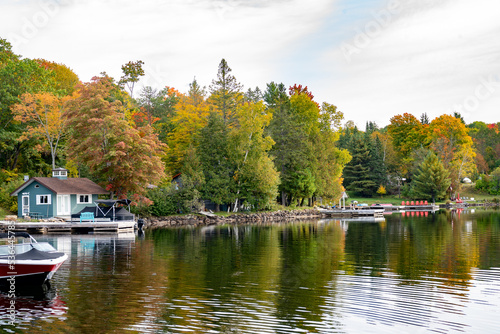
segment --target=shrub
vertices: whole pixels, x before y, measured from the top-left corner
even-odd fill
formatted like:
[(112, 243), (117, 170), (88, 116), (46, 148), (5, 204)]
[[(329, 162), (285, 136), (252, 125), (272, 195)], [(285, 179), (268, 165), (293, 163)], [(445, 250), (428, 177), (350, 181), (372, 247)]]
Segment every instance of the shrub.
[(158, 217), (178, 214), (182, 213), (197, 212), (201, 210), (203, 206), (203, 202), (199, 200), (199, 193), (194, 188), (184, 187), (177, 189), (176, 184), (169, 184), (169, 185), (148, 190), (146, 197), (154, 203), (148, 206), (134, 207), (134, 213), (145, 216), (158, 216)]
[(17, 196), (10, 196), (10, 194), (24, 183), (24, 181), (21, 177), (17, 179), (13, 179), (9, 181), (3, 182), (0, 186), (0, 206), (5, 209), (13, 213), (17, 212), (18, 208), (17, 201)]
[(148, 198), (153, 201), (152, 205), (148, 207), (149, 213), (154, 216), (164, 216), (171, 215), (177, 213), (177, 209), (175, 191), (173, 187), (167, 188), (157, 188), (149, 190), (147, 194)]

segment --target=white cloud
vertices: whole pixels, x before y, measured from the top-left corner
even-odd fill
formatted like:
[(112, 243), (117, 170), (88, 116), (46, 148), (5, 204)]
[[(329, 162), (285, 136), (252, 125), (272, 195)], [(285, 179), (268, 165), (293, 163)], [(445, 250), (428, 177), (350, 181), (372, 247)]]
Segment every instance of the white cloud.
[[(426, 111), (432, 118), (460, 107), (467, 122), (478, 120), (496, 123), (500, 100), (500, 87), (495, 89), (495, 78), (500, 78), (500, 22), (497, 18), (500, 3), (489, 0), (389, 0), (385, 3), (370, 1), (354, 4), (337, 0), (316, 0), (312, 1), (288, 0), (273, 1), (269, 0), (48, 0), (26, 1), (4, 0), (0, 14), (0, 35), (14, 43), (14, 52), (30, 58), (43, 58), (63, 63), (70, 67), (86, 82), (103, 70), (117, 79), (121, 76), (120, 66), (129, 61), (142, 59), (145, 63), (146, 75), (139, 83), (160, 88), (168, 84), (184, 92), (195, 75), (200, 84), (208, 86), (216, 76), (218, 64), (223, 57), (227, 60), (235, 76), (246, 88), (258, 86), (265, 90), (265, 84), (271, 81), (308, 85), (320, 103), (324, 101), (337, 105), (347, 119), (352, 119), (362, 127), (369, 119), (384, 127), (394, 115), (409, 112), (417, 116)], [(355, 46), (355, 52), (346, 57), (345, 44)], [(377, 2), (380, 7), (370, 7)]]
[[(117, 78), (121, 75), (120, 66), (130, 60), (142, 59), (150, 76), (143, 79), (145, 83), (160, 86), (169, 85), (184, 91), (195, 75), (201, 84), (208, 85), (216, 75), (220, 59), (226, 58), (235, 75), (246, 87), (261, 86), (272, 80), (279, 80), (277, 66), (288, 48), (316, 28), (332, 2), (328, 0), (318, 0), (307, 2), (297, 0), (279, 1), (207, 0), (193, 1), (105, 1), (89, 0), (85, 1), (75, 1), (61, 8), (38, 32), (35, 37), (19, 45), (17, 52), (27, 57), (40, 57), (64, 63), (75, 70), (82, 80), (86, 81), (103, 71)], [(28, 3), (16, 10), (29, 20), (38, 7)], [(18, 25), (14, 28), (19, 34), (22, 28)]]
[[(400, 13), (391, 18), (391, 22), (381, 28), (378, 34), (353, 53), (349, 63), (338, 45), (325, 56), (326, 60), (333, 61), (330, 70), (342, 73), (341, 77), (333, 83), (336, 102), (345, 114), (347, 119), (353, 119), (362, 127), (365, 120), (375, 120), (381, 126), (388, 124), (391, 117), (408, 111), (418, 117), (426, 111), (431, 119), (445, 113), (453, 112), (469, 95), (473, 95), (482, 78), (486, 78), (493, 73), (500, 74), (500, 45), (497, 41), (500, 30), (500, 22), (495, 16), (500, 10), (500, 5), (487, 0), (472, 1), (463, 1), (444, 1), (432, 6), (428, 3), (413, 2), (402, 4)], [(500, 87), (495, 94), (491, 94), (474, 108), (463, 108), (462, 113), (468, 123), (479, 119), (496, 123), (500, 97)], [(344, 42), (356, 46), (353, 39)]]

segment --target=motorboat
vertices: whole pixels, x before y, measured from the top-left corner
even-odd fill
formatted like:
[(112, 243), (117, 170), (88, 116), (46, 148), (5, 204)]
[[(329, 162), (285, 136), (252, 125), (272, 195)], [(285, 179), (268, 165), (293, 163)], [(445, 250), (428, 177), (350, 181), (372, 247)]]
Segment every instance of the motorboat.
[(0, 285), (11, 284), (14, 280), (16, 285), (21, 284), (40, 285), (50, 280), (65, 260), (68, 258), (67, 254), (58, 251), (47, 242), (42, 242), (38, 243), (29, 233), (23, 232), (14, 232), (10, 231), (7, 233), (0, 233), (0, 240), (2, 243), (0, 246)]

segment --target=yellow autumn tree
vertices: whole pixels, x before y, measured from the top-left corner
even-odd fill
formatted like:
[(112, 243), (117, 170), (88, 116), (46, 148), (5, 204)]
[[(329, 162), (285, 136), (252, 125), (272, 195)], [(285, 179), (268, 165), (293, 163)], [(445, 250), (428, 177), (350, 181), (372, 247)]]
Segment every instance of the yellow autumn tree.
[(275, 143), (271, 137), (264, 134), (264, 130), (269, 124), (272, 118), (272, 114), (266, 111), (263, 101), (258, 102), (247, 102), (237, 107), (234, 117), (237, 119), (238, 126), (231, 129), (230, 136), (231, 145), (230, 154), (236, 166), (234, 177), (236, 188), (234, 211), (238, 210), (240, 202), (247, 203), (258, 208), (267, 208), (277, 195), (279, 182), (279, 174), (272, 160), (268, 154), (269, 151)]
[(400, 173), (404, 175), (409, 172), (412, 162), (411, 154), (414, 150), (422, 146), (426, 147), (427, 145), (426, 141), (427, 135), (427, 125), (422, 124), (416, 117), (409, 113), (405, 113), (402, 115), (396, 115), (390, 119), (390, 123), (387, 128), (389, 134), (392, 138), (392, 143), (395, 150), (398, 168)]
[(210, 112), (210, 107), (205, 98), (205, 90), (194, 80), (190, 85), (190, 89), (187, 95), (181, 95), (177, 103), (174, 108), (175, 113), (171, 121), (173, 129), (169, 134), (167, 138), (168, 147), (167, 158), (167, 169), (174, 175), (180, 172), (186, 152), (191, 148), (195, 146), (195, 139), (200, 130), (207, 125), (208, 116)]
[(387, 192), (384, 186), (382, 185), (380, 185), (377, 191), (377, 195), (378, 193), (381, 197), (386, 194), (387, 194)]
[(70, 68), (63, 64), (59, 64), (55, 62), (44, 60), (46, 59), (35, 59), (36, 62), (42, 67), (52, 72), (54, 76), (54, 88), (58, 91), (64, 94), (71, 94), (76, 90), (76, 86), (80, 83), (78, 76)]
[(19, 140), (24, 140), (35, 137), (45, 139), (45, 145), (41, 149), (49, 149), (52, 160), (52, 168), (55, 168), (55, 162), (60, 141), (65, 132), (66, 118), (64, 114), (65, 102), (73, 97), (68, 96), (61, 98), (49, 93), (44, 92), (32, 94), (28, 93), (23, 94), (20, 98), (21, 101), (12, 107), (15, 120), (26, 124), (25, 130)]

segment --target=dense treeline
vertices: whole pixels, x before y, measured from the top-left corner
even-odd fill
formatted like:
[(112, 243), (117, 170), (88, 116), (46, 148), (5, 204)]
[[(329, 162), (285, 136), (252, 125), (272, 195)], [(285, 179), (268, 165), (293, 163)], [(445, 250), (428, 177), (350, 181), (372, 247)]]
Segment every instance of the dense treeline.
[(349, 150), (353, 159), (344, 168), (344, 185), (348, 190), (363, 196), (374, 196), (378, 194), (400, 193), (404, 198), (433, 200), (458, 197), (465, 178), (476, 182), (476, 187), (492, 194), (500, 194), (500, 144), (499, 123), (489, 125), (479, 121), (466, 125), (460, 114), (440, 116), (431, 121), (425, 112), (418, 119), (409, 113), (393, 116), (388, 126), (382, 129), (372, 122), (367, 122), (365, 132), (361, 131), (349, 121), (342, 130), (337, 146)]
[(271, 82), (262, 90), (258, 88), (244, 90), (223, 58), (208, 89), (193, 80), (184, 94), (169, 86), (159, 91), (147, 86), (137, 91), (136, 84), (144, 74), (142, 61), (132, 61), (122, 66), (123, 75), (117, 82), (104, 72), (85, 83), (67, 66), (41, 59), (27, 59), (15, 54), (7, 40), (0, 39), (0, 206), (14, 210), (15, 199), (7, 195), (23, 182), (23, 175), (47, 176), (55, 166), (68, 168), (71, 177), (89, 177), (111, 192), (112, 196), (133, 198), (141, 212), (159, 215), (200, 210), (209, 199), (217, 210), (264, 209), (278, 203), (284, 205), (310, 205), (321, 200), (337, 200), (345, 189), (356, 195), (373, 196), (398, 193), (406, 198), (435, 200), (456, 196), (465, 177), (476, 181), (477, 187), (493, 194), (500, 194), (500, 143), (499, 124), (474, 123), (467, 125), (459, 114), (440, 116), (431, 121), (424, 112), (419, 119), (406, 113), (392, 117), (387, 127), (381, 129), (374, 122), (367, 122), (365, 131), (360, 131), (350, 120), (342, 127), (344, 116), (334, 105), (327, 103), (318, 104), (307, 87)]
[(21, 184), (23, 175), (47, 176), (56, 165), (68, 168), (71, 177), (89, 177), (118, 197), (132, 197), (142, 211), (158, 215), (199, 210), (208, 199), (219, 209), (267, 209), (279, 201), (285, 205), (311, 204), (316, 198), (336, 199), (342, 191), (342, 170), (350, 158), (348, 151), (336, 147), (343, 115), (334, 105), (326, 103), (319, 105), (306, 87), (295, 85), (287, 89), (283, 84), (269, 83), (264, 92), (258, 88), (245, 91), (224, 59), (220, 62), (216, 77), (207, 90), (194, 79), (188, 92), (182, 93), (170, 87), (158, 91), (150, 87), (143, 87), (138, 94), (135, 85), (143, 74), (142, 61), (130, 62), (122, 66), (123, 76), (117, 81), (103, 73), (84, 84), (67, 66), (40, 59), (24, 59), (14, 53), (8, 41), (0, 38), (0, 154), (0, 182), (2, 186), (1, 205), (12, 209), (15, 199), (8, 198), (8, 193)]

